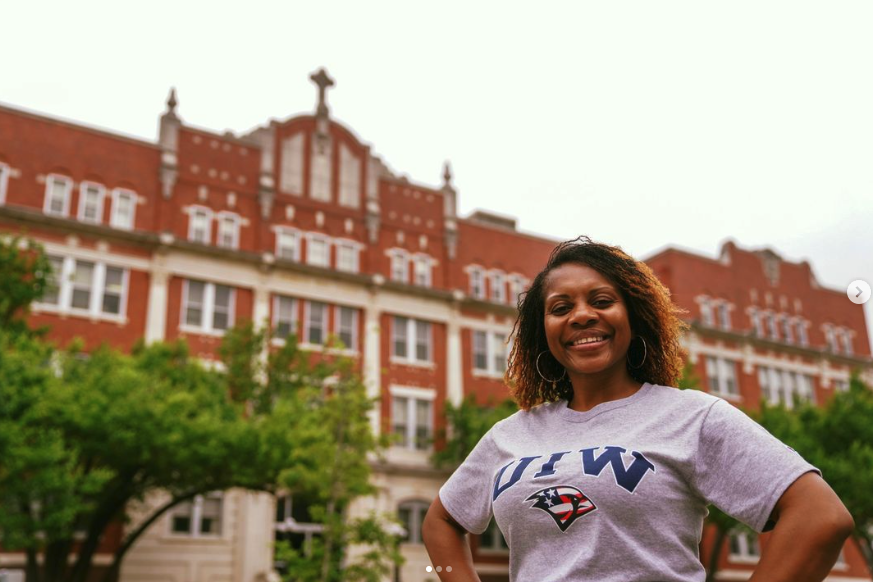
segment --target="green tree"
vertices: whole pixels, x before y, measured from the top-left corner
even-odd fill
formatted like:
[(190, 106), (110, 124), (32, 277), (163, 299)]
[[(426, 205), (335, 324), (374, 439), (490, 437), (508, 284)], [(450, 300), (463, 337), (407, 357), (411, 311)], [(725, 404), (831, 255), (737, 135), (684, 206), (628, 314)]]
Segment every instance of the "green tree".
[(448, 430), (444, 431), (441, 436), (445, 438), (445, 446), (433, 454), (431, 461), (438, 468), (453, 467), (459, 465), (469, 454), (475, 446), (491, 427), (499, 421), (510, 416), (518, 410), (516, 403), (508, 398), (498, 403), (491, 401), (484, 406), (477, 403), (474, 395), (470, 394), (456, 407), (447, 402), (445, 406)]
[(8, 332), (31, 333), (25, 321), (25, 316), (31, 303), (42, 296), (50, 286), (51, 265), (43, 251), (41, 246), (31, 240), (26, 240), (19, 237), (5, 237), (0, 242), (0, 296), (0, 328)]

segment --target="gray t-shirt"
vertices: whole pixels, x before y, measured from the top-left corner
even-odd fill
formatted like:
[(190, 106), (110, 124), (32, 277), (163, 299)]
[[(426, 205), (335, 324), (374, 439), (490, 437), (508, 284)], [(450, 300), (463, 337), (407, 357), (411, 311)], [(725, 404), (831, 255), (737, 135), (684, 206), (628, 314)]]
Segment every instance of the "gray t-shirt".
[(646, 384), (630, 397), (600, 404), (583, 413), (568, 408), (567, 401), (548, 403), (515, 414), (492, 427), (438, 493), (443, 505), (462, 527), (476, 534), (484, 532), (493, 514), (510, 547), (510, 581), (517, 582), (696, 582), (706, 579), (698, 553), (707, 504), (712, 504), (760, 532), (781, 495), (801, 474), (818, 470), (739, 410), (723, 400), (702, 392)]

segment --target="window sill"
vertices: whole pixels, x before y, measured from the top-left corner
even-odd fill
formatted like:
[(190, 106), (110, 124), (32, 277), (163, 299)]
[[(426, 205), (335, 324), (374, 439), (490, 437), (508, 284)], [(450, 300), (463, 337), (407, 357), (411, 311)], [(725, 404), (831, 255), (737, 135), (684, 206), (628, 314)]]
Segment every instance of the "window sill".
[(179, 331), (188, 334), (201, 335), (213, 337), (223, 337), (227, 331), (223, 330), (217, 330), (205, 329), (184, 324), (179, 326)]
[(163, 537), (166, 540), (171, 541), (174, 543), (185, 543), (192, 544), (208, 542), (209, 543), (217, 543), (226, 541), (220, 534), (216, 535), (199, 535), (195, 536), (191, 534), (175, 533), (172, 532)]
[(127, 317), (119, 315), (110, 315), (101, 313), (97, 314), (88, 311), (76, 309), (64, 309), (51, 304), (34, 303), (31, 310), (35, 313), (48, 313), (64, 317), (72, 317), (90, 320), (94, 322), (100, 321), (105, 322), (116, 323), (120, 325), (125, 325), (130, 322)]
[(728, 555), (728, 563), (739, 564), (757, 564), (761, 558), (752, 556), (733, 555)]
[(435, 362), (422, 361), (416, 360), (411, 360), (399, 358), (393, 355), (390, 359), (390, 363), (396, 365), (401, 365), (420, 368), (434, 370), (436, 366)]
[(504, 372), (497, 372), (489, 371), (478, 369), (473, 369), (472, 375), (476, 378), (481, 378), (497, 380), (504, 380)]

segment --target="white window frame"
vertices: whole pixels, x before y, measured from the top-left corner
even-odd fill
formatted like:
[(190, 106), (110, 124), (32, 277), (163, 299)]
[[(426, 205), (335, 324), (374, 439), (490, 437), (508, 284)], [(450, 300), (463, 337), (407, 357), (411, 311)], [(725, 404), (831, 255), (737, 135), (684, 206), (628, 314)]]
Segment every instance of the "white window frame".
[(762, 311), (756, 308), (751, 308), (749, 313), (754, 335), (759, 338), (765, 338), (765, 332)]
[[(322, 202), (330, 202), (332, 193), (332, 170), (331, 149), (328, 148), (324, 151), (319, 151), (319, 147), (313, 139), (312, 155), (310, 162), (310, 198)], [(322, 162), (327, 175), (322, 175), (318, 166)]]
[(794, 327), (793, 322), (791, 317), (784, 313), (780, 318), (781, 332), (782, 337), (785, 342), (789, 344), (795, 344), (794, 331)]
[(765, 326), (768, 339), (776, 341), (780, 340), (780, 333), (777, 316), (771, 311), (766, 311), (765, 314), (766, 324)]
[(421, 533), (422, 525), (426, 514), (432, 502), (419, 499), (409, 499), (398, 504), (397, 512), (398, 522), (400, 519), (400, 512), (407, 509), (410, 513), (410, 518), (409, 527), (407, 531), (407, 540), (402, 540), (401, 543), (419, 545), (423, 544)]
[[(274, 229), (275, 237), (275, 256), (280, 259), (285, 260), (290, 260), (294, 262), (300, 262), (301, 254), (301, 245), (302, 235), (299, 229), (288, 227), (278, 227)], [(282, 241), (283, 237), (287, 237), (293, 240), (293, 246), (291, 256), (283, 256), (282, 249)]]
[[(187, 208), (188, 220), (188, 233), (187, 237), (188, 241), (204, 244), (211, 244), (212, 240), (212, 230), (213, 212), (210, 208), (197, 205)], [(205, 218), (205, 240), (198, 240), (195, 236), (195, 217), (202, 214)]]
[[(278, 335), (278, 328), (280, 323), (288, 323), (292, 334), (296, 336), (298, 335), (299, 326), (298, 315), (299, 303), (297, 298), (279, 294), (275, 294), (273, 301), (273, 311), (272, 324), (275, 331)], [(291, 310), (292, 316), (290, 321), (285, 322), (280, 320), (280, 303), (286, 300), (291, 302)], [(286, 336), (279, 336), (274, 339), (284, 344)]]
[[(104, 201), (106, 194), (106, 188), (101, 184), (89, 181), (82, 181), (79, 186), (79, 202), (77, 216), (79, 221), (95, 224), (100, 224), (103, 220)], [(97, 197), (95, 211), (96, 216), (92, 219), (86, 218), (85, 213), (87, 201), (86, 192), (96, 192)]]
[(352, 307), (340, 305), (334, 305), (334, 334), (338, 340), (341, 339), (341, 315), (344, 310), (348, 310), (352, 314), (351, 331), (351, 343), (345, 346), (344, 350), (353, 353), (357, 353), (359, 349), (358, 344), (359, 309)]
[(0, 162), (0, 205), (4, 205), (6, 200), (8, 184), (9, 177), (11, 172), (10, 168), (7, 164)]
[(359, 208), (360, 204), (360, 199), (362, 164), (361, 159), (357, 156), (344, 144), (340, 144), (340, 166), (339, 205), (351, 208)]
[[(433, 325), (429, 322), (405, 316), (393, 315), (391, 321), (391, 361), (397, 363), (430, 367), (434, 367), (433, 356)], [(420, 326), (426, 326), (427, 348), (427, 359), (419, 359), (417, 347), (418, 331)], [(405, 342), (406, 356), (395, 354), (396, 342), (399, 338), (397, 333), (402, 330), (406, 335), (401, 339)]]
[(336, 250), (336, 269), (343, 272), (356, 273), (360, 273), (360, 251), (363, 245), (356, 241), (348, 239), (335, 239), (334, 243)]
[(852, 356), (854, 353), (852, 339), (852, 331), (846, 328), (838, 328), (837, 333), (837, 342), (842, 351), (843, 354)]
[[(233, 328), (235, 320), (235, 309), (236, 291), (235, 287), (197, 279), (183, 279), (183, 294), (181, 303), (180, 324), (179, 328), (182, 332), (208, 335), (221, 336), (225, 334), (226, 330), (213, 328), (215, 309), (215, 289), (218, 284), (230, 288), (228, 311), (228, 322), (227, 329)], [(188, 291), (189, 281), (204, 283), (204, 293), (200, 325), (187, 324), (186, 314), (189, 302)]]
[(410, 271), (409, 267), (410, 259), (409, 253), (404, 249), (395, 248), (387, 250), (387, 253), (390, 258), (390, 280), (408, 284)]
[(469, 278), (469, 290), (471, 297), (482, 300), (486, 299), (485, 272), (484, 268), (475, 265), (467, 266), (467, 270)]
[[(217, 212), (216, 219), (217, 223), (216, 242), (216, 246), (234, 250), (239, 248), (239, 242), (241, 223), (241, 219), (240, 215), (234, 212), (226, 211)], [(229, 244), (225, 244), (223, 241), (224, 236), (228, 234), (225, 230), (230, 223), (231, 232)]]
[[(728, 545), (729, 561), (736, 563), (747, 563), (751, 564), (759, 562), (760, 557), (760, 548), (757, 536), (754, 538), (750, 537), (756, 535), (745, 531), (739, 531), (735, 530), (729, 533)], [(739, 552), (734, 552), (733, 543), (731, 543), (736, 540)]]
[(488, 276), (490, 287), (490, 300), (497, 303), (506, 303), (506, 295), (507, 291), (506, 278), (506, 274), (500, 270), (490, 270)]
[[(318, 346), (321, 347), (326, 344), (329, 327), (329, 304), (321, 301), (306, 300), (304, 304), (304, 317), (303, 334), (301, 346), (306, 347)], [(317, 343), (310, 342), (310, 331), (312, 328), (312, 303), (322, 306), (321, 341)]]
[(413, 285), (430, 288), (432, 285), (432, 274), (433, 260), (429, 255), (421, 253), (412, 254), (413, 274)]
[(721, 329), (729, 332), (732, 328), (731, 314), (732, 306), (726, 301), (723, 300), (716, 303), (715, 308), (715, 313), (718, 324)]
[(795, 394), (801, 399), (815, 404), (815, 388), (812, 376), (797, 371), (768, 366), (758, 366), (758, 379), (763, 395), (771, 405), (782, 403), (789, 409), (793, 408)]
[[(168, 520), (168, 536), (175, 538), (180, 538), (217, 539), (221, 538), (225, 529), (225, 496), (220, 492), (204, 495), (197, 495), (189, 502), (191, 509), (190, 517), (191, 523), (191, 531), (188, 533), (174, 531), (173, 526), (173, 518), (181, 512), (170, 510)], [(217, 533), (205, 533), (201, 532), (203, 512), (203, 503), (205, 498), (216, 499), (220, 499), (220, 515), (218, 519), (219, 526)]]
[[(726, 358), (712, 356), (706, 355), (706, 370), (709, 392), (729, 400), (740, 400), (740, 395), (737, 377), (737, 362)], [(730, 390), (733, 385), (733, 391)]]
[[(136, 207), (138, 203), (138, 197), (136, 193), (130, 190), (121, 188), (114, 188), (111, 193), (112, 201), (112, 206), (110, 220), (110, 226), (120, 229), (129, 230), (133, 230), (135, 223), (136, 211)], [(122, 221), (119, 210), (122, 199), (128, 199), (130, 206), (130, 218), (128, 224)]]
[(701, 324), (706, 327), (715, 327), (715, 319), (713, 313), (713, 305), (708, 297), (703, 296), (698, 298), (698, 300), (701, 316)]
[(839, 344), (836, 335), (836, 331), (834, 327), (830, 324), (824, 324), (823, 329), (825, 336), (826, 350), (831, 353), (839, 353)]
[[(329, 268), (331, 263), (331, 238), (325, 235), (318, 233), (307, 232), (305, 235), (306, 243), (306, 264), (325, 268)], [(324, 244), (324, 262), (319, 262), (315, 260), (315, 255), (313, 254), (314, 244), (316, 241)]]
[[(395, 405), (394, 398), (406, 398), (406, 414), (408, 422), (405, 427), (404, 443), (394, 443), (394, 447), (411, 451), (422, 452), (431, 452), (433, 447), (435, 407), (436, 391), (432, 389), (402, 386), (390, 386), (389, 391), (391, 398), (391, 434), (394, 435), (395, 425), (393, 414)], [(419, 401), (428, 402), (430, 410), (425, 427), (430, 444), (425, 448), (416, 447), (418, 425), (416, 423), (417, 404)]]
[(508, 297), (508, 301), (513, 305), (517, 304), (519, 297), (524, 291), (528, 281), (524, 276), (516, 274), (511, 274), (508, 278), (510, 296)]
[[(34, 311), (50, 312), (124, 323), (128, 321), (126, 316), (129, 291), (129, 269), (116, 263), (108, 263), (96, 260), (56, 255), (51, 256), (61, 260), (61, 272), (56, 274), (58, 303), (44, 303), (39, 301), (34, 303)], [(86, 262), (94, 265), (90, 282), (90, 290), (89, 305), (86, 309), (72, 307), (72, 299), (74, 287), (74, 282), (72, 278), (75, 272), (77, 262)], [(116, 268), (122, 270), (122, 287), (120, 297), (118, 314), (103, 312), (103, 301), (105, 293), (105, 280), (107, 268)]]
[(799, 345), (806, 347), (809, 346), (809, 341), (807, 327), (808, 326), (807, 322), (798, 319), (796, 322), (796, 329), (798, 341)]
[[(471, 335), (471, 348), (473, 364), (473, 376), (483, 376), (502, 379), (505, 372), (508, 355), (505, 338), (507, 334), (491, 330), (481, 329), (473, 329)], [(476, 359), (477, 351), (477, 335), (481, 338), (484, 333), (485, 345), (485, 368), (478, 367)], [(503, 348), (503, 369), (497, 368), (497, 360), (500, 355), (498, 352), (498, 342)]]
[[(67, 217), (69, 216), (71, 196), (73, 185), (73, 180), (69, 177), (57, 174), (50, 174), (46, 180), (46, 189), (44, 197), (44, 201), (43, 212), (48, 215), (52, 216)], [(54, 191), (54, 185), (57, 183), (64, 183), (63, 199), (62, 204), (63, 208), (60, 213), (51, 212), (51, 196)]]

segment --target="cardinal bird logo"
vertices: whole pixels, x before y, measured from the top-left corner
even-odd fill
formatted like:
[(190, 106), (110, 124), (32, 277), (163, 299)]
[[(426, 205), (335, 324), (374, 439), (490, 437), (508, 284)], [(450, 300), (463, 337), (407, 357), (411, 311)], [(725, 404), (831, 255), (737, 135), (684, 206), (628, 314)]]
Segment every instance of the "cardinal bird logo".
[(563, 533), (580, 517), (595, 510), (596, 506), (586, 495), (576, 488), (571, 486), (558, 486), (543, 489), (531, 495), (524, 501), (536, 501), (530, 508), (539, 508), (551, 516)]

